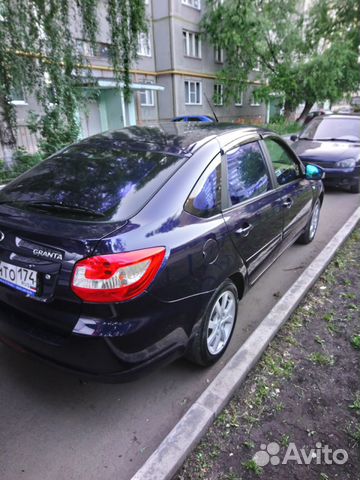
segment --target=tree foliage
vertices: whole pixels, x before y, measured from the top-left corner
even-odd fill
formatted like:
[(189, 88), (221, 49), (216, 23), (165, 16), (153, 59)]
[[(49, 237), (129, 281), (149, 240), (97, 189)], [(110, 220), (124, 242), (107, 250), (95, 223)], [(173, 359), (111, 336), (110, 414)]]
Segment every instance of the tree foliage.
[(229, 100), (235, 99), (239, 87), (244, 88), (248, 82), (249, 74), (254, 76), (253, 70), (258, 61), (261, 72), (253, 79), (261, 82), (261, 86), (255, 90), (258, 98), (268, 99), (275, 93), (284, 95), (285, 102), (285, 113), (290, 114), (300, 103), (305, 102), (307, 111), (316, 101), (339, 100), (344, 94), (357, 89), (360, 81), (358, 58), (359, 50), (359, 0), (316, 0), (309, 11), (304, 12), (298, 0), (226, 0), (221, 4), (215, 0), (208, 0), (208, 10), (202, 22), (202, 26), (205, 37), (215, 45), (224, 49), (226, 54), (226, 63), (219, 75), (219, 79), (225, 86), (225, 96)]
[(57, 0), (1, 0), (0, 8), (0, 111), (2, 118), (0, 125), (0, 143), (11, 151), (16, 145), (16, 117), (11, 98), (14, 91), (21, 89), (28, 95), (35, 95), (43, 110), (42, 116), (32, 123), (34, 128), (39, 129), (43, 140), (42, 146), (45, 153), (51, 153), (65, 144), (75, 140), (79, 135), (78, 109), (83, 97), (81, 85), (92, 81), (92, 74), (86, 59), (78, 47), (77, 40), (74, 33), (78, 25), (82, 25), (80, 38), (95, 46), (98, 32), (99, 17), (106, 17), (109, 26), (110, 56), (117, 81), (123, 81), (125, 97), (129, 96), (130, 75), (129, 70), (131, 61), (135, 59), (139, 33), (146, 30), (144, 0)]

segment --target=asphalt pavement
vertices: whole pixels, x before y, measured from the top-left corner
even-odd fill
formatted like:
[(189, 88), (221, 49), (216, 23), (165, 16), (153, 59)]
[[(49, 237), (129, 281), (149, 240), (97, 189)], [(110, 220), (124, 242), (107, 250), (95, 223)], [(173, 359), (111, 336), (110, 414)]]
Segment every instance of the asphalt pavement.
[(181, 360), (133, 383), (114, 385), (85, 383), (0, 345), (0, 479), (11, 480), (20, 478), (25, 480), (100, 479), (128, 480), (135, 473), (231, 356), (257, 326), (268, 312), (360, 204), (360, 196), (338, 191), (328, 191), (325, 197), (318, 234), (314, 242), (308, 246), (294, 245), (268, 270), (240, 303), (236, 330), (227, 353), (221, 362), (210, 369), (201, 369)]

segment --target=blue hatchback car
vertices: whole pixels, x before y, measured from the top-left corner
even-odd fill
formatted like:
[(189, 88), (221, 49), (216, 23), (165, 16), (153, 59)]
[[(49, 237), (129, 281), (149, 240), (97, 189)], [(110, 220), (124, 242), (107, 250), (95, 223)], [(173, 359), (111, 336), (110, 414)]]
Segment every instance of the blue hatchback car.
[(4, 343), (82, 376), (107, 381), (126, 381), (145, 371), (184, 355), (198, 364), (209, 365), (219, 359), (229, 344), (237, 318), (238, 302), (247, 290), (287, 247), (297, 240), (307, 244), (314, 239), (324, 194), (321, 169), (311, 165), (306, 169), (285, 142), (275, 134), (259, 128), (228, 125), (194, 125), (168, 124), (161, 127), (133, 127), (93, 136), (60, 151), (8, 184), (0, 193), (0, 335)]
[(172, 122), (195, 122), (210, 123), (215, 122), (214, 118), (211, 117), (207, 115), (181, 115), (183, 116), (179, 116), (172, 119)]

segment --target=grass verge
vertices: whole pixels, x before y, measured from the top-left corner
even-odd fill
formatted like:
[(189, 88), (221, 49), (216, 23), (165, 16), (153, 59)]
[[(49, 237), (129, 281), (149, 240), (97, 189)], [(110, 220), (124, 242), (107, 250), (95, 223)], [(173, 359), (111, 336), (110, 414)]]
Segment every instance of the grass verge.
[[(269, 346), (259, 363), (211, 427), (206, 435), (175, 477), (176, 480), (251, 480), (257, 478), (288, 480), (292, 478), (328, 480), (358, 480), (360, 469), (360, 252), (360, 228), (358, 228), (343, 247), (291, 317)], [(339, 449), (346, 450), (347, 460), (341, 465), (332, 454)], [(300, 456), (300, 464), (296, 455), (286, 461), (286, 454), (295, 453), (294, 447)], [(332, 451), (326, 455), (326, 448)]]

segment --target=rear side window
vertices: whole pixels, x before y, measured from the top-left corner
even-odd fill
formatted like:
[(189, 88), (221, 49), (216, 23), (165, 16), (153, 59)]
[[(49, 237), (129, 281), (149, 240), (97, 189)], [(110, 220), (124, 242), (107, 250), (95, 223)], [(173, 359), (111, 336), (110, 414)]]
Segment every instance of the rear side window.
[(273, 139), (267, 138), (265, 141), (275, 172), (276, 177), (279, 185), (283, 185), (295, 180), (301, 176), (301, 172), (299, 164), (295, 161), (287, 150), (281, 145)]
[(103, 220), (115, 221), (128, 219), (138, 212), (184, 162), (186, 158), (149, 151), (134, 151), (130, 149), (118, 148), (112, 143), (101, 142), (94, 142), (76, 144), (53, 156), (43, 162), (11, 183), (0, 192), (0, 202), (13, 202), (19, 204), (23, 208), (35, 208), (35, 204), (41, 202), (74, 208), (73, 212), (52, 210), (51, 214), (74, 219), (91, 220), (99, 217)]
[(255, 197), (265, 192), (271, 188), (270, 179), (263, 155), (258, 142), (254, 142), (239, 146), (227, 152), (228, 178), (228, 188), (231, 205), (235, 205), (247, 200)]
[(209, 217), (220, 212), (221, 198), (221, 158), (219, 155), (218, 159), (214, 160), (207, 168), (199, 179), (185, 204), (185, 210), (194, 215), (202, 217)]

